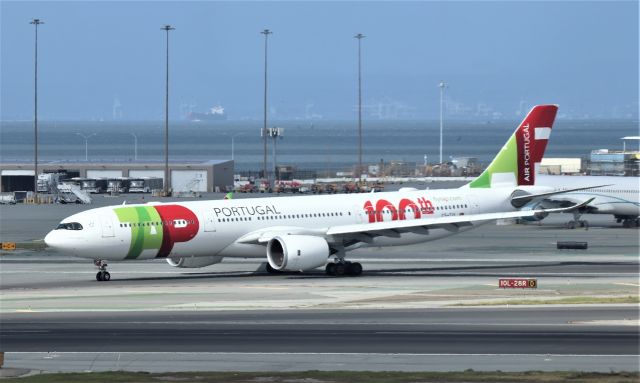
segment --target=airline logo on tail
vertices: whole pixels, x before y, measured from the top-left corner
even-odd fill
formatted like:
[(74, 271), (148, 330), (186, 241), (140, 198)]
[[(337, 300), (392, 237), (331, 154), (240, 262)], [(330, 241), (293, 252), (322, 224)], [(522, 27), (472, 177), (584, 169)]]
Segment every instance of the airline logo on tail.
[(487, 188), (498, 185), (533, 185), (535, 181), (535, 174), (544, 154), (558, 107), (554, 105), (539, 105), (532, 109), (489, 166), (481, 175), (468, 185), (473, 188)]

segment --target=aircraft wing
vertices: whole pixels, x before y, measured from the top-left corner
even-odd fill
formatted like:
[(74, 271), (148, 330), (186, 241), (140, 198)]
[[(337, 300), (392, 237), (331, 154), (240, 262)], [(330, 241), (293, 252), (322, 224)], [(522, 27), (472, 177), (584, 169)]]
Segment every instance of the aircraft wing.
[(329, 241), (332, 237), (347, 237), (356, 242), (367, 242), (372, 238), (378, 236), (399, 237), (401, 233), (409, 233), (428, 234), (428, 229), (441, 228), (454, 232), (458, 231), (461, 227), (468, 226), (475, 222), (503, 219), (527, 217), (542, 213), (550, 213), (567, 211), (587, 205), (593, 200), (593, 198), (578, 204), (559, 208), (522, 211), (476, 214), (431, 218), (427, 218), (410, 220), (355, 224), (334, 226), (322, 229), (309, 229), (302, 227), (273, 227), (249, 233), (238, 239), (235, 243), (252, 244), (265, 244), (273, 237), (284, 234), (306, 235), (326, 237)]
[(541, 209), (522, 211), (491, 213), (463, 215), (444, 217), (398, 221), (392, 221), (361, 224), (345, 225), (330, 227), (325, 234), (330, 235), (341, 235), (361, 233), (394, 237), (398, 237), (401, 232), (412, 232), (419, 233), (424, 232), (430, 228), (442, 228), (455, 232), (461, 227), (470, 225), (474, 222), (478, 222), (503, 219), (528, 217), (543, 213), (551, 213), (567, 211), (589, 204), (593, 198), (581, 203), (567, 207), (550, 209)]

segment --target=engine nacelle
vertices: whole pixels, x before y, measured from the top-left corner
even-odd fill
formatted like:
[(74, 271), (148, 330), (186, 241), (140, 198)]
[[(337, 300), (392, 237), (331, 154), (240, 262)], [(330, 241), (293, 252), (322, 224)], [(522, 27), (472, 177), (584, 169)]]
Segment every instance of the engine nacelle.
[(223, 258), (222, 256), (210, 256), (198, 257), (190, 256), (192, 257), (166, 258), (168, 264), (174, 267), (183, 268), (198, 268), (207, 266), (221, 262)]
[(270, 266), (275, 270), (288, 271), (303, 271), (310, 270), (325, 265), (330, 254), (329, 246), (326, 240), (320, 237), (304, 235), (287, 235), (274, 237), (268, 242), (267, 249), (267, 258)]

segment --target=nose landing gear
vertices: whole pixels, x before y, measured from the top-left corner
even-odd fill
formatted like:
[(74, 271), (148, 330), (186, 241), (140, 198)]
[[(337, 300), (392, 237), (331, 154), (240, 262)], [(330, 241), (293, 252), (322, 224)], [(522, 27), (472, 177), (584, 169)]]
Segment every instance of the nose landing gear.
[(99, 269), (98, 273), (96, 275), (96, 280), (99, 281), (109, 281), (110, 279), (110, 273), (106, 270), (107, 266), (108, 266), (106, 262), (100, 259), (96, 259), (98, 260), (94, 260), (94, 265), (96, 265)]

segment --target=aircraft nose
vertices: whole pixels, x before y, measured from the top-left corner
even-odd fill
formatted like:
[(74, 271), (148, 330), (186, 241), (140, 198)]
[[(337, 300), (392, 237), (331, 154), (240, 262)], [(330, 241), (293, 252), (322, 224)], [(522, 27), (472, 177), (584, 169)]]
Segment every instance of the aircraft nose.
[(57, 234), (55, 231), (51, 231), (45, 236), (44, 241), (47, 246), (48, 247), (54, 250), (59, 247), (60, 243), (60, 239), (59, 239)]

